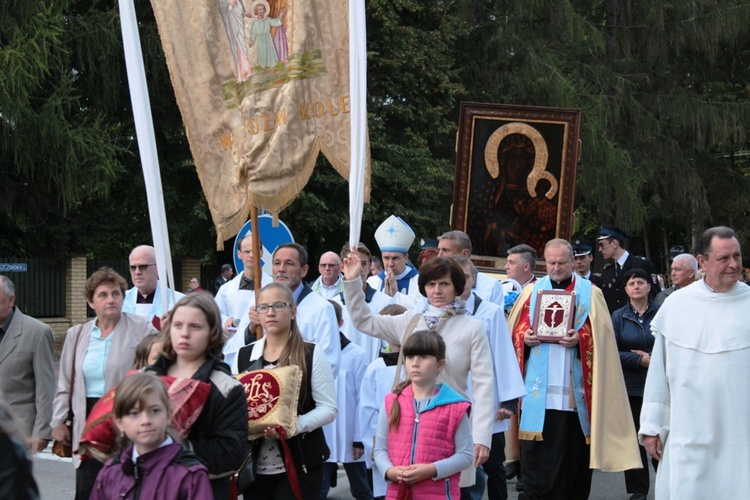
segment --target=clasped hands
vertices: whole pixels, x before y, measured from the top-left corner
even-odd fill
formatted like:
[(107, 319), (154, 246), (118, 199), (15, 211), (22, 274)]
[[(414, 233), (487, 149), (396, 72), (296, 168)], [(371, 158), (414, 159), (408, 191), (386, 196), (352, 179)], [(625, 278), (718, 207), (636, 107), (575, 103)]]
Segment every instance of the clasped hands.
[(393, 482), (402, 482), (407, 485), (412, 485), (419, 482), (436, 476), (437, 472), (434, 464), (414, 464), (407, 466), (394, 466), (389, 468), (386, 472), (386, 477)]
[[(559, 340), (559, 344), (566, 348), (575, 347), (579, 342), (579, 333), (574, 329), (569, 329), (564, 337)], [(541, 342), (531, 329), (527, 329), (524, 335), (524, 342), (526, 346), (533, 347), (539, 346)]]

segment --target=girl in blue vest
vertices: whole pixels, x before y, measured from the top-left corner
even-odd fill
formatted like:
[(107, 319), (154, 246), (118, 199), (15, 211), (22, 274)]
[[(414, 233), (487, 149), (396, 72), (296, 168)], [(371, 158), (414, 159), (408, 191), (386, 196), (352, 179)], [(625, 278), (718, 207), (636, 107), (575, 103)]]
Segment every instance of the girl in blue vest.
[(428, 331), (418, 331), (409, 336), (402, 347), (405, 368), (408, 379), (397, 386), (392, 393), (386, 396), (384, 410), (380, 412), (374, 453), (375, 461), (379, 470), (386, 471), (385, 478), (389, 482), (386, 499), (404, 498), (435, 499), (460, 498), (459, 473), (472, 465), (474, 452), (468, 413), (471, 404), (448, 385), (436, 383), (438, 375), (445, 367), (445, 343), (440, 336)]

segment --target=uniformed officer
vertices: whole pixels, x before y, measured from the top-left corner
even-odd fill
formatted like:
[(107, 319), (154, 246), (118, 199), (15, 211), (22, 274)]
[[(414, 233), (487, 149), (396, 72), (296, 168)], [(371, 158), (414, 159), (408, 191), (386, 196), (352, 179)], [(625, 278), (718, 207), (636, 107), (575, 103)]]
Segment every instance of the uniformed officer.
[(597, 241), (599, 250), (603, 257), (612, 261), (605, 266), (601, 274), (601, 286), (610, 314), (628, 303), (628, 298), (626, 294), (624, 276), (627, 271), (634, 268), (640, 268), (646, 271), (651, 278), (651, 288), (648, 296), (653, 300), (659, 291), (658, 281), (655, 268), (652, 262), (644, 257), (631, 255), (625, 248), (625, 243), (628, 238), (627, 234), (615, 226), (607, 225), (602, 225)]
[(573, 267), (576, 274), (581, 277), (589, 280), (596, 286), (601, 287), (601, 276), (592, 272), (591, 269), (591, 265), (593, 261), (593, 255), (592, 253), (594, 246), (592, 241), (580, 239), (576, 239), (571, 242), (574, 254), (574, 258)]

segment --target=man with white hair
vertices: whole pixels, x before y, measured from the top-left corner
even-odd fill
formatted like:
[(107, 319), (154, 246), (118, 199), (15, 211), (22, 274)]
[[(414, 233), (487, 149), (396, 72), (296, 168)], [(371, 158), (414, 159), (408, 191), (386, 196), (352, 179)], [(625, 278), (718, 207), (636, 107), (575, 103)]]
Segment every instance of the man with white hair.
[(312, 290), (327, 299), (333, 299), (343, 293), (343, 284), (341, 280), (340, 267), (341, 259), (336, 253), (329, 251), (323, 254), (319, 261), (318, 267), (320, 275), (311, 286)]
[(126, 292), (123, 303), (122, 311), (140, 316), (152, 321), (154, 317), (160, 318), (185, 295), (167, 288), (167, 304), (162, 304), (161, 286), (156, 265), (155, 247), (147, 245), (141, 245), (132, 250), (129, 257), (129, 267), (132, 281), (135, 285)]
[(419, 274), (417, 270), (408, 264), (408, 251), (415, 238), (414, 231), (399, 217), (392, 215), (381, 224), (375, 233), (375, 238), (380, 248), (384, 269), (377, 275), (369, 277), (367, 281), (375, 290), (381, 291), (392, 298), (392, 302), (400, 304), (411, 310), (421, 298), (419, 291), (418, 278)]
[(687, 286), (693, 283), (696, 279), (696, 274), (698, 270), (698, 261), (692, 254), (684, 253), (676, 256), (673, 260), (671, 267), (671, 271), (670, 275), (672, 286), (658, 293), (654, 300), (656, 304), (661, 305), (665, 300), (669, 296), (676, 290)]

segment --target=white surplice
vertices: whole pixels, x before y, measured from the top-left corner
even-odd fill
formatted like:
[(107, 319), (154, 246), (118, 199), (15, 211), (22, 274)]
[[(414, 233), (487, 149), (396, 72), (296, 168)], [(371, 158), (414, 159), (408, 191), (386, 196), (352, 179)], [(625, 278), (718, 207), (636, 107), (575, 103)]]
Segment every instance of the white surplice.
[(639, 437), (659, 435), (665, 449), (657, 472), (655, 493), (658, 500), (711, 498), (732, 499), (746, 498), (750, 493), (750, 402), (745, 388), (750, 376), (750, 323), (746, 317), (750, 306), (750, 287), (740, 282), (725, 293), (712, 292), (702, 280), (674, 292), (661, 307), (651, 324), (655, 342), (645, 387)]

